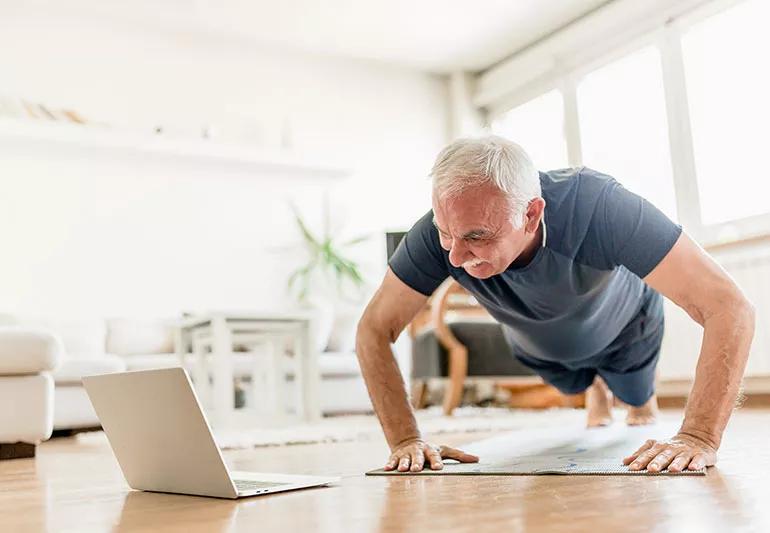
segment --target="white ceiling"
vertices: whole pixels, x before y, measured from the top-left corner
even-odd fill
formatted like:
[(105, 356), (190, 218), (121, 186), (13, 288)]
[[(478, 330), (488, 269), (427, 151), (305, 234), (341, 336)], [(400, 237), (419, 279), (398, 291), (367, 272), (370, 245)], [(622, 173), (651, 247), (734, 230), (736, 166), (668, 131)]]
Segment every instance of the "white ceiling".
[(54, 2), (48, 7), (79, 6), (92, 15), (110, 15), (153, 24), (160, 23), (177, 30), (219, 32), (260, 45), (322, 54), (375, 60), (433, 72), (460, 70), (480, 71), (529, 44), (591, 11), (608, 0), (263, 0), (76, 0), (76, 2)]

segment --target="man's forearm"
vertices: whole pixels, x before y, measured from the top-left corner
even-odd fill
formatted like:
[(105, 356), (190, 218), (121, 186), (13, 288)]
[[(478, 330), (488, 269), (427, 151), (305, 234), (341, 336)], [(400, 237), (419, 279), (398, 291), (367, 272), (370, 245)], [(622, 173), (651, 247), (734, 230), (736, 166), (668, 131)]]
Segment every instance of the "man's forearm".
[(692, 435), (707, 442), (716, 449), (721, 443), (722, 435), (734, 407), (745, 368), (754, 331), (754, 315), (752, 307), (747, 303), (739, 303), (721, 313), (713, 315), (703, 322), (704, 335), (694, 383), (687, 404), (681, 432)]
[(419, 438), (420, 434), (406, 391), (402, 376), (395, 359), (387, 336), (379, 335), (374, 332), (359, 332), (356, 344), (356, 351), (369, 394), (389, 445), (392, 449), (400, 443), (413, 438)]

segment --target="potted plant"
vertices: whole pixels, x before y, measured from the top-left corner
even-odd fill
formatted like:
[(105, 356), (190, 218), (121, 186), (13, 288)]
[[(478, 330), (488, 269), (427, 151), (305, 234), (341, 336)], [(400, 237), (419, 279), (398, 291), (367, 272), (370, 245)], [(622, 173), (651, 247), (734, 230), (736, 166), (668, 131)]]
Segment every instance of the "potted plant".
[(288, 279), (288, 290), (301, 306), (313, 308), (318, 314), (318, 323), (319, 349), (325, 348), (331, 332), (335, 328), (334, 350), (351, 351), (353, 332), (360, 311), (366, 285), (358, 263), (346, 256), (346, 249), (370, 239), (368, 234), (348, 240), (342, 240), (330, 230), (328, 201), (324, 201), (323, 233), (319, 237), (311, 230), (295, 206), (291, 205), (307, 256), (307, 261), (292, 272)]

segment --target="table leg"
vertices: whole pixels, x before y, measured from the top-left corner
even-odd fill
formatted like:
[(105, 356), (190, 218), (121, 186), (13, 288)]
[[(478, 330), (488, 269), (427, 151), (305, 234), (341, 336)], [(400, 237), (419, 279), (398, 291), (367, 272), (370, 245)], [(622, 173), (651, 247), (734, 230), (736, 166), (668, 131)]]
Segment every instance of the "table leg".
[(180, 325), (174, 327), (174, 349), (180, 365), (185, 369), (185, 359), (188, 352), (188, 347), (185, 341), (185, 332), (182, 326)]
[(212, 351), (214, 382), (214, 395), (213, 399), (215, 423), (221, 426), (226, 426), (232, 421), (235, 409), (232, 351), (232, 335), (224, 317), (219, 316), (212, 319), (211, 325), (212, 331)]
[(321, 413), (319, 397), (320, 379), (318, 363), (318, 354), (315, 347), (313, 326), (310, 321), (302, 321), (299, 339), (300, 351), (295, 355), (298, 357), (295, 374), (295, 381), (297, 386), (298, 400), (298, 414), (308, 421), (316, 421), (321, 419)]
[(267, 337), (255, 346), (256, 352), (252, 369), (252, 397), (255, 404), (255, 410), (265, 414), (272, 415), (276, 413), (278, 409), (276, 390), (275, 349), (272, 338)]
[(270, 392), (272, 395), (272, 400), (274, 409), (272, 414), (278, 419), (282, 418), (286, 415), (285, 394), (285, 384), (286, 376), (284, 367), (285, 351), (285, 336), (279, 336), (271, 338), (271, 343), (272, 351), (270, 352), (271, 360), (269, 364), (271, 375), (272, 390)]
[(193, 341), (193, 357), (194, 361), (193, 372), (193, 380), (197, 396), (204, 409), (209, 409), (211, 406), (211, 386), (209, 380), (209, 375), (206, 363), (206, 344), (195, 339)]

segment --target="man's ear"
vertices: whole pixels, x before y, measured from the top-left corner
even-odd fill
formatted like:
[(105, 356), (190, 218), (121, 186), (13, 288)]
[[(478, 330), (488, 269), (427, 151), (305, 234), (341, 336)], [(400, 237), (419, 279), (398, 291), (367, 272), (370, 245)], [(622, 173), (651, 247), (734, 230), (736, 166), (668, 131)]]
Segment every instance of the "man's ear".
[(525, 232), (530, 233), (534, 233), (538, 230), (543, 214), (545, 206), (545, 200), (538, 196), (529, 202), (526, 214)]

